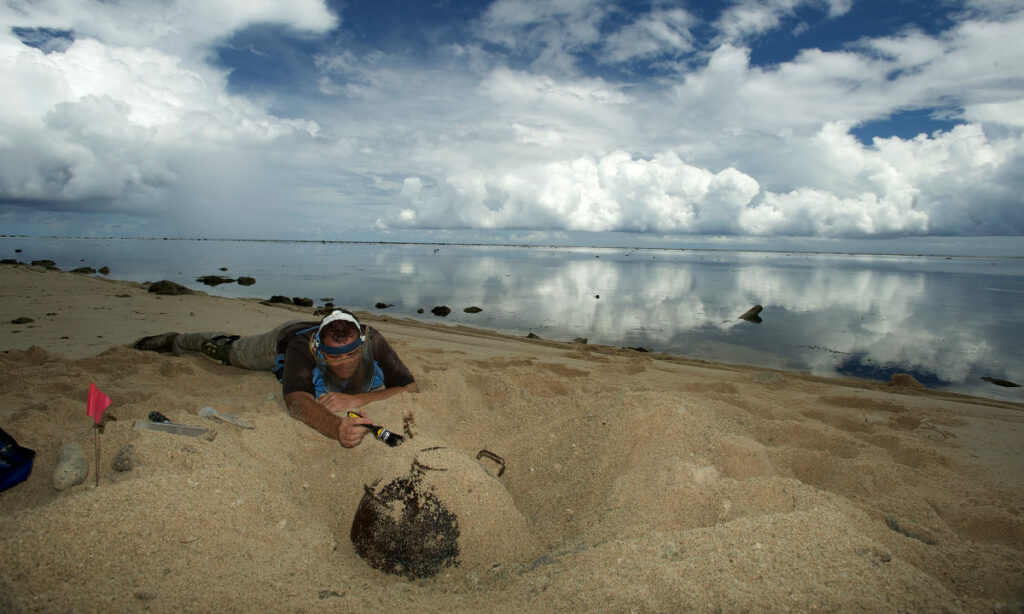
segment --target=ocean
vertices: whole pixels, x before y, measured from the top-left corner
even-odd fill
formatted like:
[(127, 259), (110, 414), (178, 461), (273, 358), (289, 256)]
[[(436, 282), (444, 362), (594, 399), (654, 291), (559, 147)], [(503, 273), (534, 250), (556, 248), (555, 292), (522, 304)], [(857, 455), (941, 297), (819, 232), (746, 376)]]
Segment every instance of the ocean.
[[(887, 382), (893, 373), (909, 373), (930, 388), (1024, 403), (1024, 388), (1000, 387), (980, 378), (985, 377), (1024, 383), (1024, 335), (1021, 331), (1024, 294), (1024, 257), (895, 255), (596, 247), (559, 247), (290, 241), (42, 238), (2, 237), (0, 255), (24, 261), (51, 259), (62, 269), (109, 266), (111, 278), (143, 282), (166, 279), (219, 296), (268, 298), (273, 295), (311, 298), (318, 306), (328, 299), (341, 306), (405, 318), (476, 327), (566, 341), (584, 337), (590, 343), (635, 348), (721, 362)], [(195, 279), (201, 275), (251, 276), (256, 284), (206, 286)], [(759, 323), (738, 318), (757, 304), (762, 306)], [(450, 306), (448, 317), (432, 316), (432, 307)], [(465, 313), (466, 307), (479, 307), (479, 313)]]

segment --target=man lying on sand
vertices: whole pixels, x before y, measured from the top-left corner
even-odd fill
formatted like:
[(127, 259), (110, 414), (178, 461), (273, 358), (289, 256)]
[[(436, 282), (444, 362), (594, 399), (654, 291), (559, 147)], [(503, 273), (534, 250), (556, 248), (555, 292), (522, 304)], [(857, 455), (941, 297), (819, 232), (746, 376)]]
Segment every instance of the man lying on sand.
[(203, 356), (224, 364), (252, 370), (271, 370), (282, 381), (284, 399), (290, 415), (327, 436), (336, 439), (346, 448), (360, 444), (373, 421), (365, 416), (347, 417), (346, 411), (405, 392), (418, 392), (413, 376), (380, 332), (369, 326), (362, 327), (352, 313), (337, 309), (319, 322), (290, 321), (264, 334), (242, 337), (215, 332), (181, 334), (172, 332), (141, 338), (133, 344), (134, 349), (181, 354), (187, 351), (200, 352)]

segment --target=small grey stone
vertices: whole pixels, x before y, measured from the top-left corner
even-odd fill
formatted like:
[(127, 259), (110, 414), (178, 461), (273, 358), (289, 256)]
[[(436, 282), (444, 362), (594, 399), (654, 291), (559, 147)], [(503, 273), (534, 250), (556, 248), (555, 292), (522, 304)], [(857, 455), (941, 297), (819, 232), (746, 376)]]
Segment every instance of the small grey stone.
[(114, 471), (121, 472), (131, 471), (142, 464), (135, 452), (133, 444), (127, 444), (119, 450), (112, 462), (111, 466)]
[(58, 490), (64, 490), (84, 482), (89, 472), (89, 465), (86, 459), (84, 450), (78, 442), (72, 442), (62, 446), (58, 452), (57, 462), (52, 475), (52, 485)]

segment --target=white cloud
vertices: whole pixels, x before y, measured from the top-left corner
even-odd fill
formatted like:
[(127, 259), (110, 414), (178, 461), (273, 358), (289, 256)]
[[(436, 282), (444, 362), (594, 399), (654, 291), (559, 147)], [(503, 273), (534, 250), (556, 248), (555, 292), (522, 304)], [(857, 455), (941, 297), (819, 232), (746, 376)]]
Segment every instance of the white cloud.
[[(326, 13), (316, 15), (298, 3), (287, 17), (271, 3), (77, 3), (43, 2), (30, 5), (30, 13), (17, 12), (5, 4), (4, 15), (27, 27), (67, 28), (75, 31), (76, 40), (61, 52), (46, 52), (23, 44), (8, 30), (0, 33), (0, 90), (5, 92), (5, 103), (0, 109), (0, 157), (0, 198), (8, 202), (36, 203), (43, 207), (65, 207), (77, 202), (100, 209), (141, 207), (145, 211), (163, 200), (166, 189), (189, 178), (182, 170), (189, 159), (209, 153), (261, 147), (293, 135), (312, 137), (319, 127), (312, 121), (275, 118), (253, 102), (227, 93), (227, 74), (202, 62), (189, 60), (186, 56), (200, 54), (200, 47), (240, 26), (278, 17), (297, 27), (319, 21)], [(180, 56), (157, 47), (173, 38), (177, 41), (166, 48), (189, 46), (193, 50)], [(182, 26), (197, 18), (199, 30)]]
[(698, 23), (690, 13), (682, 9), (674, 8), (666, 10), (655, 10), (605, 37), (603, 58), (605, 62), (616, 64), (631, 61), (638, 58), (655, 58), (665, 55), (674, 56), (694, 51), (693, 37), (689, 30)]
[(607, 4), (598, 0), (497, 0), (489, 6), (480, 19), (477, 35), (483, 40), (503, 46), (515, 52), (534, 57), (533, 66), (546, 71), (552, 70), (567, 73), (575, 72), (575, 52), (599, 43), (601, 37), (600, 24), (608, 12)]
[(735, 231), (736, 214), (759, 191), (755, 180), (731, 168), (716, 174), (686, 164), (670, 151), (647, 160), (635, 159), (626, 152), (615, 151), (599, 159), (585, 157), (521, 169), (499, 175), (478, 171), (455, 174), (442, 184), (428, 187), (418, 178), (407, 179), (402, 195), (414, 205), (401, 213), (400, 225), (444, 226), (492, 228), (498, 227), (596, 231), (725, 232)]
[(122, 0), (114, 3), (101, 0), (37, 0), (30, 3), (5, 2), (0, 7), (0, 21), (11, 27), (64, 29), (73, 31), (77, 37), (93, 38), (115, 46), (155, 48), (165, 52), (189, 57), (205, 54), (209, 44), (240, 29), (262, 23), (274, 23), (303, 31), (324, 32), (336, 26), (337, 21), (320, 0), (300, 0), (284, 3), (273, 0), (172, 0), (164, 2), (152, 2), (145, 0)]
[[(808, 6), (826, 9), (829, 17), (836, 17), (847, 12), (852, 4), (852, 0), (742, 0), (723, 11), (715, 24), (719, 34), (716, 40), (717, 44), (741, 44), (779, 27), (785, 18), (794, 17), (797, 8)], [(795, 27), (802, 32), (807, 26), (800, 24)]]
[[(289, 212), (303, 233), (355, 225), (383, 230), (424, 228), (521, 229), (527, 234), (586, 231), (830, 235), (1023, 232), (1024, 122), (1024, 14), (994, 0), (981, 3), (1000, 19), (960, 18), (959, 24), (938, 36), (911, 30), (887, 38), (865, 39), (838, 51), (804, 50), (789, 61), (768, 67), (751, 65), (749, 44), (765, 32), (790, 27), (808, 5), (837, 17), (850, 9), (849, 0), (740, 2), (711, 25), (669, 3), (656, 2), (645, 13), (597, 0), (496, 0), (475, 23), (477, 37), (444, 44), (423, 58), (345, 47), (345, 38), (325, 39), (308, 59), (319, 80), (293, 90), (267, 88), (258, 95), (231, 91), (229, 73), (211, 63), (211, 51), (247, 27), (270, 22), (316, 37), (338, 24), (321, 2), (276, 3), (181, 0), (163, 3), (47, 0), (0, 6), (0, 17), (16, 27), (73, 30), (74, 43), (47, 44), (45, 31), (28, 47), (9, 30), (0, 31), (0, 205), (161, 214), (187, 228), (238, 217), (264, 237)], [(852, 135), (859, 125), (920, 109), (938, 109), (961, 127), (910, 138), (888, 138), (866, 145)], [(259, 48), (258, 62), (275, 67), (274, 47)], [(706, 48), (708, 28), (720, 28), (722, 43)], [(658, 65), (658, 79), (643, 79), (643, 64)]]
[(698, 23), (691, 14), (682, 8), (657, 6), (626, 21), (621, 27), (609, 28), (606, 19), (614, 14), (620, 16), (626, 12), (614, 4), (592, 0), (498, 0), (491, 4), (480, 20), (478, 36), (485, 41), (502, 46), (514, 52), (536, 56), (531, 66), (539, 71), (575, 75), (577, 59), (584, 54), (593, 54), (606, 64), (619, 64), (665, 57), (672, 58), (695, 51), (694, 42), (690, 29)]
[[(403, 196), (411, 206), (403, 210), (395, 227), (548, 228), (563, 230), (810, 236), (859, 236), (905, 234), (1000, 234), (1008, 228), (1024, 228), (1024, 214), (1013, 185), (993, 190), (990, 186), (1006, 185), (1003, 175), (1018, 176), (1024, 159), (1024, 145), (1018, 140), (989, 141), (978, 126), (965, 125), (933, 137), (879, 139), (871, 148), (852, 138), (843, 125), (828, 125), (818, 134), (801, 142), (802, 152), (789, 152), (809, 161), (805, 170), (821, 187), (798, 187), (781, 193), (762, 188), (754, 178), (733, 167), (715, 173), (686, 163), (672, 151), (641, 160), (619, 150), (599, 159), (581, 158), (505, 170), (483, 169), (454, 173), (445, 181), (431, 186), (416, 177), (407, 180)], [(999, 219), (1006, 227), (992, 226), (992, 219)]]

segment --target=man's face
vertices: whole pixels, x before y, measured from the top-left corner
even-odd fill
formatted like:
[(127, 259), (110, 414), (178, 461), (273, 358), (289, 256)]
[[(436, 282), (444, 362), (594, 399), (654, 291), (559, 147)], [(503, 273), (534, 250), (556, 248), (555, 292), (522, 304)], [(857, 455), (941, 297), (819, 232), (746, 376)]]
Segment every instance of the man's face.
[[(334, 355), (324, 352), (324, 359), (327, 366), (335, 376), (341, 379), (347, 379), (353, 376), (359, 364), (363, 347), (361, 346), (348, 353), (340, 355)], [(323, 345), (327, 347), (339, 347), (355, 341), (359, 335), (354, 334), (340, 343), (335, 343), (330, 340), (324, 340)]]

